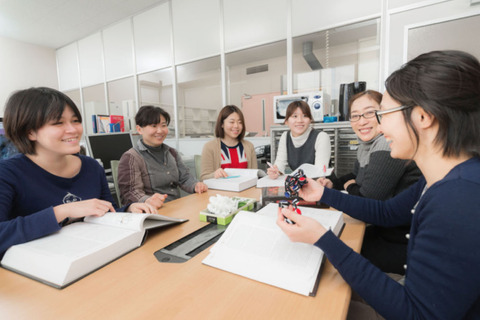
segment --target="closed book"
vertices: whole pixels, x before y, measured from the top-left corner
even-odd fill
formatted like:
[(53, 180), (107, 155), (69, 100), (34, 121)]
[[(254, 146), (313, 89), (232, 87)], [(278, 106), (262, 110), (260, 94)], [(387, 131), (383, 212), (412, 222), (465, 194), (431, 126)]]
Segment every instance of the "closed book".
[(264, 176), (265, 174), (262, 170), (254, 169), (232, 169), (228, 168), (224, 170), (228, 175), (228, 177), (215, 179), (216, 178), (209, 179), (205, 179), (203, 182), (209, 187), (207, 188), (211, 189), (240, 192), (251, 187), (256, 186), (258, 180), (258, 176)]
[(110, 115), (110, 127), (111, 131), (109, 132), (125, 132), (124, 119), (125, 118), (121, 115)]

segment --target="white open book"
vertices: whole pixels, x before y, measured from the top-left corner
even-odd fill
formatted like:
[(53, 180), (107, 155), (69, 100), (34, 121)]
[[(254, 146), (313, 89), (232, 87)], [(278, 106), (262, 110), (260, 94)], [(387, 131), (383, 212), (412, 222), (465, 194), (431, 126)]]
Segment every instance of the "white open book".
[(300, 169), (302, 169), (307, 177), (317, 179), (315, 178), (324, 177), (331, 175), (333, 168), (325, 168), (325, 170), (323, 170), (319, 167), (308, 163), (305, 163), (301, 165), (289, 175), (293, 175)]
[(63, 227), (60, 231), (42, 238), (10, 247), (5, 254), (1, 262), (2, 267), (58, 288), (62, 288), (142, 245), (145, 236), (146, 230), (187, 221), (187, 219), (178, 219), (155, 214), (148, 214), (116, 212), (106, 214), (102, 217), (86, 217), (84, 222), (77, 222)]
[[(311, 164), (305, 163), (300, 166), (295, 170), (288, 175), (293, 175), (300, 169), (302, 169), (307, 177), (315, 179), (320, 177), (324, 177), (329, 176), (333, 172), (333, 168), (325, 168), (324, 172), (321, 168)], [(285, 183), (286, 174), (282, 174), (276, 179), (272, 179), (267, 175), (259, 179), (256, 184), (257, 188), (274, 187), (283, 187)]]
[[(243, 211), (238, 213), (222, 236), (212, 248), (208, 256), (203, 260), (204, 264), (237, 274), (251, 279), (304, 295), (315, 295), (318, 282), (319, 272), (325, 255), (319, 248), (309, 244), (291, 242), (276, 224), (278, 204), (270, 203), (256, 213)], [(338, 211), (301, 207), (302, 214), (313, 218), (338, 235), (344, 226), (342, 213)]]
[(234, 191), (239, 192), (249, 188), (255, 186), (259, 177), (263, 177), (267, 174), (263, 170), (255, 169), (233, 169), (227, 168), (225, 170), (229, 177), (214, 179), (216, 178), (209, 179), (205, 179), (203, 182), (207, 185), (209, 189), (213, 189), (229, 191)]

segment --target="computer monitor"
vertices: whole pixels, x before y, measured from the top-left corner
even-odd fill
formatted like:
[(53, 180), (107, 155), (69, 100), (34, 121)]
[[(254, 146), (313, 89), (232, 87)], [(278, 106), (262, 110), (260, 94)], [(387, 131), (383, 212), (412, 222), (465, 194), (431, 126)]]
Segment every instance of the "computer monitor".
[(3, 118), (0, 117), (0, 159), (6, 159), (18, 153), (18, 151), (12, 142), (5, 137), (5, 132), (3, 124)]
[(102, 161), (104, 168), (107, 173), (112, 171), (111, 170), (110, 160), (120, 160), (123, 153), (132, 148), (133, 144), (131, 134), (123, 132), (121, 133), (104, 133), (89, 135), (87, 135), (87, 143), (89, 150), (90, 156), (96, 159), (100, 159)]

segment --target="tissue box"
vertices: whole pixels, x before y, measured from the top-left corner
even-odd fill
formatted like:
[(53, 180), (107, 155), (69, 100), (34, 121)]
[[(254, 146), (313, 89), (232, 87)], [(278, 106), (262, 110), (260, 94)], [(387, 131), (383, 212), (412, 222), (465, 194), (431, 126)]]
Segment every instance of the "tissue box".
[(226, 216), (222, 216), (214, 214), (210, 212), (206, 209), (200, 211), (200, 221), (209, 222), (214, 224), (225, 225), (229, 224), (232, 220), (235, 215), (240, 211), (252, 211), (255, 206), (256, 199), (250, 198), (234, 197), (232, 199), (239, 200), (239, 208)]

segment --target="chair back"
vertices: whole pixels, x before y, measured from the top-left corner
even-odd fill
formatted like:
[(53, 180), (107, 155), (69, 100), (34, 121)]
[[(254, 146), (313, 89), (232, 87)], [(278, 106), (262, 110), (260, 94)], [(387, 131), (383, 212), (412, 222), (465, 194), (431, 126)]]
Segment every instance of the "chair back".
[(194, 155), (195, 171), (197, 180), (199, 180), (200, 182), (201, 170), (201, 155)]
[(115, 190), (115, 192), (117, 199), (118, 206), (120, 207), (122, 206), (119, 188), (118, 183), (118, 172), (119, 160), (112, 160), (110, 161), (112, 174)]

